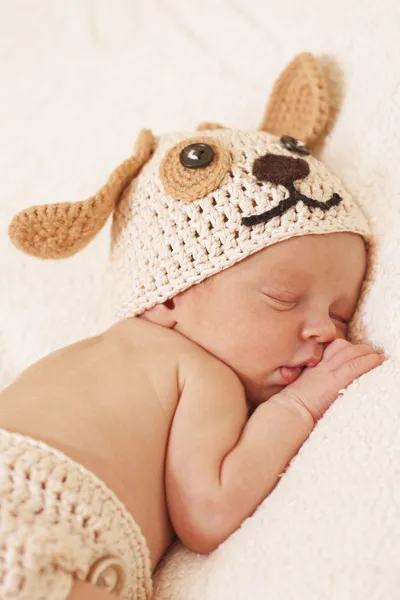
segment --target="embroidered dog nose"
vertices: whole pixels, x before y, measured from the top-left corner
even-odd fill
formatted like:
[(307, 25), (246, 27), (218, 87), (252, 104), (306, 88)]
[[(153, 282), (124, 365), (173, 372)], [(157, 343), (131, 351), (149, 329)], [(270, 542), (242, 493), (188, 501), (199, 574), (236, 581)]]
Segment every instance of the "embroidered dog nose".
[(258, 158), (254, 161), (252, 171), (257, 180), (261, 182), (268, 182), (277, 185), (281, 184), (286, 186), (294, 181), (305, 178), (309, 175), (310, 171), (309, 165), (304, 159), (272, 154), (268, 154)]

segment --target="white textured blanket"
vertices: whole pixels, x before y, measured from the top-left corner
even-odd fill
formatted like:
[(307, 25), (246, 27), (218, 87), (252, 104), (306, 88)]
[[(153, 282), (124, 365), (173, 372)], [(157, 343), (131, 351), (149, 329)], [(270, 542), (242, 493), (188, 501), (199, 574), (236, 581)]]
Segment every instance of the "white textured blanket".
[(60, 263), (42, 262), (18, 253), (7, 240), (6, 228), (13, 214), (32, 204), (82, 199), (100, 187), (114, 166), (129, 154), (140, 127), (150, 127), (155, 132), (191, 129), (202, 120), (220, 121), (231, 127), (256, 128), (275, 78), (295, 55), (305, 50), (334, 61), (342, 72), (342, 108), (334, 130), (328, 139), (322, 157), (360, 199), (375, 229), (377, 242), (371, 280), (355, 324), (355, 336), (383, 348), (392, 360), (356, 381), (328, 411), (281, 480), (276, 489), (232, 537), (209, 557), (196, 556), (177, 545), (168, 555), (156, 578), (156, 600), (285, 600), (293, 598), (297, 600), (396, 600), (400, 598), (400, 279), (400, 43), (400, 6), (397, 0), (384, 0), (378, 3), (310, 0), (220, 0), (158, 0), (71, 0), (65, 2), (0, 1), (0, 166), (1, 190), (0, 215), (0, 388), (14, 378), (22, 368), (55, 348), (99, 331), (111, 323), (109, 278), (107, 272), (108, 226), (84, 252)]

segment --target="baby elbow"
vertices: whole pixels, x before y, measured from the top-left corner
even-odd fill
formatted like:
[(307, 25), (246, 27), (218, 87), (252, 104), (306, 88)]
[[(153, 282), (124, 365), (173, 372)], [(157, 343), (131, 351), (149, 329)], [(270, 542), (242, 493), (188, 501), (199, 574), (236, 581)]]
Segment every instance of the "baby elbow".
[(207, 540), (201, 539), (191, 547), (187, 546), (189, 550), (198, 554), (204, 555), (208, 555), (210, 554), (219, 547), (220, 543), (213, 540)]
[(209, 554), (218, 548), (218, 547), (228, 536), (224, 520), (218, 513), (211, 511), (195, 515), (191, 514), (191, 517), (186, 519), (175, 524), (175, 530), (178, 536), (187, 548), (192, 551), (201, 554)]
[(210, 533), (203, 530), (199, 530), (197, 531), (192, 531), (186, 535), (180, 536), (182, 541), (189, 550), (198, 554), (207, 555), (216, 550), (225, 538), (217, 532)]
[(193, 489), (190, 497), (178, 495), (179, 501), (171, 502), (171, 495), (169, 499), (169, 513), (172, 525), (177, 536), (188, 549), (199, 554), (209, 554), (218, 548), (221, 543), (226, 540), (235, 529), (236, 520), (232, 518), (232, 512), (226, 499), (221, 497), (221, 494), (205, 493), (204, 489), (197, 488), (196, 493)]

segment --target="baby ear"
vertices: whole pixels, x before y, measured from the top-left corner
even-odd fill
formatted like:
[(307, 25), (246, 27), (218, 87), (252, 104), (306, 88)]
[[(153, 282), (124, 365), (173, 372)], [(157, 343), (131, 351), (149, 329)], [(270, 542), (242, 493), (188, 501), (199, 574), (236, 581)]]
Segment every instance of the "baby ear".
[(328, 82), (325, 77), (322, 66), (311, 53), (303, 53), (296, 56), (281, 74), (274, 85), (269, 102), (265, 111), (259, 128), (278, 136), (289, 135), (306, 143), (309, 147), (313, 146), (324, 131), (328, 123), (330, 114), (330, 102)]
[(15, 216), (9, 226), (9, 236), (14, 245), (20, 250), (33, 256), (45, 259), (55, 259), (69, 257), (81, 250), (92, 240), (103, 227), (114, 208), (123, 191), (136, 176), (141, 168), (149, 159), (154, 150), (155, 139), (151, 131), (143, 129), (140, 133), (134, 149), (134, 154), (117, 167), (111, 174), (105, 185), (93, 196), (81, 202), (67, 203), (59, 203), (32, 207), (22, 211)]

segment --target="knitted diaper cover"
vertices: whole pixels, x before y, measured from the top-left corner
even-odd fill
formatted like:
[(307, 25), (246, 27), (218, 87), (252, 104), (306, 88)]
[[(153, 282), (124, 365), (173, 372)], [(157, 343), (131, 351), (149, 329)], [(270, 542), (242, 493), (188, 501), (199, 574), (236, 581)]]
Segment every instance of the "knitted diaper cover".
[(130, 513), (111, 490), (92, 473), (60, 452), (43, 443), (15, 433), (0, 430), (0, 600), (65, 600), (71, 591), (74, 580), (88, 581), (114, 593), (123, 600), (149, 600), (152, 590), (150, 555), (145, 539)]

